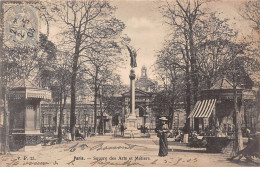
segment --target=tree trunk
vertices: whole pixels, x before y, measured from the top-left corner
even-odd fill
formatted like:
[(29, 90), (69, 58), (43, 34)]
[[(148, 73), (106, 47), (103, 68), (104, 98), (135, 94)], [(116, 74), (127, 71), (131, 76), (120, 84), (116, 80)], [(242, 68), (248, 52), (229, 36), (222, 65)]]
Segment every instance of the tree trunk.
[(174, 82), (173, 89), (173, 93), (171, 99), (172, 109), (171, 120), (171, 124), (170, 128), (173, 129), (173, 123), (175, 112), (175, 103), (176, 105), (175, 101), (174, 96), (176, 93), (175, 87), (175, 83)]
[(97, 84), (98, 82), (97, 83), (98, 79), (98, 69), (96, 66), (96, 73), (94, 83), (95, 88), (94, 99), (94, 133), (96, 133), (97, 129), (97, 103), (98, 91), (99, 89)]
[(4, 112), (3, 128), (3, 139), (2, 137), (3, 141), (2, 144), (3, 144), (2, 148), (3, 154), (7, 154), (8, 151), (9, 153), (9, 119), (8, 110), (8, 106), (6, 98), (6, 86), (3, 87), (3, 92)]
[(56, 114), (55, 127), (55, 132), (58, 132), (58, 126), (59, 128), (58, 121), (58, 116), (59, 108), (59, 104), (58, 102), (58, 107), (56, 109)]
[(172, 129), (173, 125), (173, 120), (174, 112), (173, 105), (171, 102), (171, 105), (169, 107), (169, 129)]
[[(257, 106), (257, 132), (260, 132), (260, 90), (258, 90), (257, 93), (257, 104), (256, 102)], [(260, 147), (259, 148), (260, 150)]]
[(241, 118), (241, 113), (238, 108), (238, 104), (237, 95), (235, 84), (234, 89), (234, 118), (235, 122), (234, 120), (235, 128), (235, 138), (234, 151), (236, 155), (240, 150), (244, 149), (243, 148), (243, 144), (241, 140), (243, 140), (242, 138), (241, 123), (242, 123)]
[(190, 58), (191, 70), (193, 86), (192, 93), (193, 91), (193, 97), (194, 105), (197, 101), (198, 93), (198, 75), (197, 68), (196, 63), (197, 65), (197, 58), (196, 60), (195, 49), (193, 39), (193, 27), (192, 23), (189, 23), (189, 44)]
[(70, 121), (70, 125), (71, 135), (72, 141), (74, 141), (75, 133), (75, 115), (76, 99), (76, 93), (75, 95), (76, 91), (75, 87), (76, 81), (76, 74), (73, 70), (72, 78), (71, 87), (71, 106)]
[(60, 95), (60, 100), (59, 104), (60, 108), (59, 111), (60, 109), (60, 117), (58, 129), (58, 143), (60, 144), (62, 141), (62, 122), (63, 118), (62, 103), (62, 95)]
[(76, 125), (75, 118), (76, 120), (75, 116), (76, 100), (76, 82), (77, 70), (79, 54), (79, 44), (78, 46), (76, 41), (76, 43), (75, 52), (73, 58), (73, 66), (72, 70), (71, 85), (71, 106), (70, 119), (70, 123), (71, 137), (72, 141), (74, 141), (75, 135), (75, 123)]
[(191, 98), (190, 83), (190, 78), (189, 65), (187, 65), (186, 68), (186, 121), (185, 128), (184, 128), (186, 132), (188, 132), (190, 128), (190, 119), (188, 119), (189, 115), (190, 115), (191, 107)]
[(95, 87), (94, 102), (94, 133), (96, 133), (97, 125), (97, 87)]
[[(2, 134), (2, 141), (0, 141), (2, 143), (1, 147), (1, 151), (4, 155), (5, 154), (8, 152), (9, 152), (9, 139), (8, 141), (9, 135), (9, 124), (8, 107), (8, 103), (6, 99), (7, 91), (7, 70), (7, 66), (3, 61), (1, 62), (0, 63), (0, 73), (1, 77), (0, 88), (0, 103), (1, 105), (3, 101), (3, 106), (4, 116)], [(3, 11), (2, 4), (4, 2), (0, 2), (0, 22), (2, 23), (4, 22), (2, 22), (4, 18), (3, 17), (4, 9)], [(3, 32), (0, 32), (0, 42), (3, 42)], [(0, 43), (0, 53), (3, 53), (3, 43)]]
[(60, 100), (60, 118), (58, 130), (58, 143), (61, 143), (62, 141), (62, 134), (63, 136), (62, 131), (63, 122), (64, 118), (63, 113), (66, 103), (66, 98), (67, 98), (65, 93), (67, 92), (63, 91), (64, 92), (63, 105), (62, 102), (62, 93), (61, 91)]
[(99, 93), (100, 107), (100, 111), (101, 115), (100, 122), (100, 134), (102, 134), (103, 136), (104, 132), (104, 126), (103, 115), (102, 102), (101, 93), (99, 89)]

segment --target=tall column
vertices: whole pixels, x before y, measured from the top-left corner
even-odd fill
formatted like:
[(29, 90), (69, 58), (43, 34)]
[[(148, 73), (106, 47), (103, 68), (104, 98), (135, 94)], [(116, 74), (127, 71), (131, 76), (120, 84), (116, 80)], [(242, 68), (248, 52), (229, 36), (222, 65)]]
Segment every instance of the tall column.
[(129, 116), (126, 119), (126, 120), (125, 124), (127, 129), (126, 130), (124, 134), (124, 137), (141, 137), (141, 133), (140, 132), (137, 128), (137, 120), (135, 112), (135, 73), (134, 69), (131, 69), (129, 77), (130, 79), (130, 103), (131, 103)]
[(135, 73), (133, 69), (131, 69), (129, 77), (130, 79), (130, 111), (129, 115), (126, 120), (126, 126), (127, 128), (124, 134), (125, 137), (138, 136), (140, 136), (140, 133), (138, 129), (137, 128), (137, 119), (135, 113)]
[(130, 79), (130, 99), (131, 105), (130, 110), (131, 108), (130, 113), (130, 115), (128, 116), (132, 117), (136, 117), (135, 112), (135, 76), (136, 78), (135, 71), (132, 69), (131, 69), (129, 77)]

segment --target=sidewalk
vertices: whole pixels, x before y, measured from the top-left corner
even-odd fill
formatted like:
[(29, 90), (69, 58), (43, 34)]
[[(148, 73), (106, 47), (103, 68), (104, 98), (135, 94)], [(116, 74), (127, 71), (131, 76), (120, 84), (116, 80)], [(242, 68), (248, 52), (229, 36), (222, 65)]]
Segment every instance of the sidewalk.
[(114, 136), (98, 136), (87, 138), (87, 141), (74, 141), (70, 143), (65, 143), (49, 146), (41, 146), (38, 150), (13, 152), (9, 155), (0, 155), (0, 166), (74, 166), (146, 166), (222, 166), (256, 166), (255, 164), (231, 162), (227, 160), (225, 155), (221, 154), (214, 154), (206, 153), (204, 148), (191, 148), (184, 145), (169, 145), (169, 154), (165, 157), (158, 157), (159, 143), (157, 136), (152, 135), (152, 138), (137, 138), (133, 139), (125, 138), (115, 138)]

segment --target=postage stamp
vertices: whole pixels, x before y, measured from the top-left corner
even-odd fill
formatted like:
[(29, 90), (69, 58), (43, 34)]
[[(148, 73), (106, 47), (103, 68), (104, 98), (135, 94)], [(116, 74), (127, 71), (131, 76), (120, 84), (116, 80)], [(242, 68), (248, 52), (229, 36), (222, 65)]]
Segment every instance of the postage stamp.
[(4, 44), (8, 46), (32, 46), (37, 44), (39, 37), (39, 11), (34, 7), (38, 4), (30, 4), (25, 2), (23, 3), (12, 3), (8, 2), (10, 3), (3, 3), (4, 15)]

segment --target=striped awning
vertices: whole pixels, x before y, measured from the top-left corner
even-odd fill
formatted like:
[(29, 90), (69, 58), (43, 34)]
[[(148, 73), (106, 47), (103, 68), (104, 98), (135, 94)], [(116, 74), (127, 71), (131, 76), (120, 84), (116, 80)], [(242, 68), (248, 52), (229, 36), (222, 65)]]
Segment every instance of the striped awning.
[(189, 116), (189, 118), (193, 117), (200, 118), (209, 118), (212, 113), (213, 110), (216, 102), (216, 99), (206, 99), (208, 100), (197, 101), (197, 103), (196, 103), (194, 108)]

